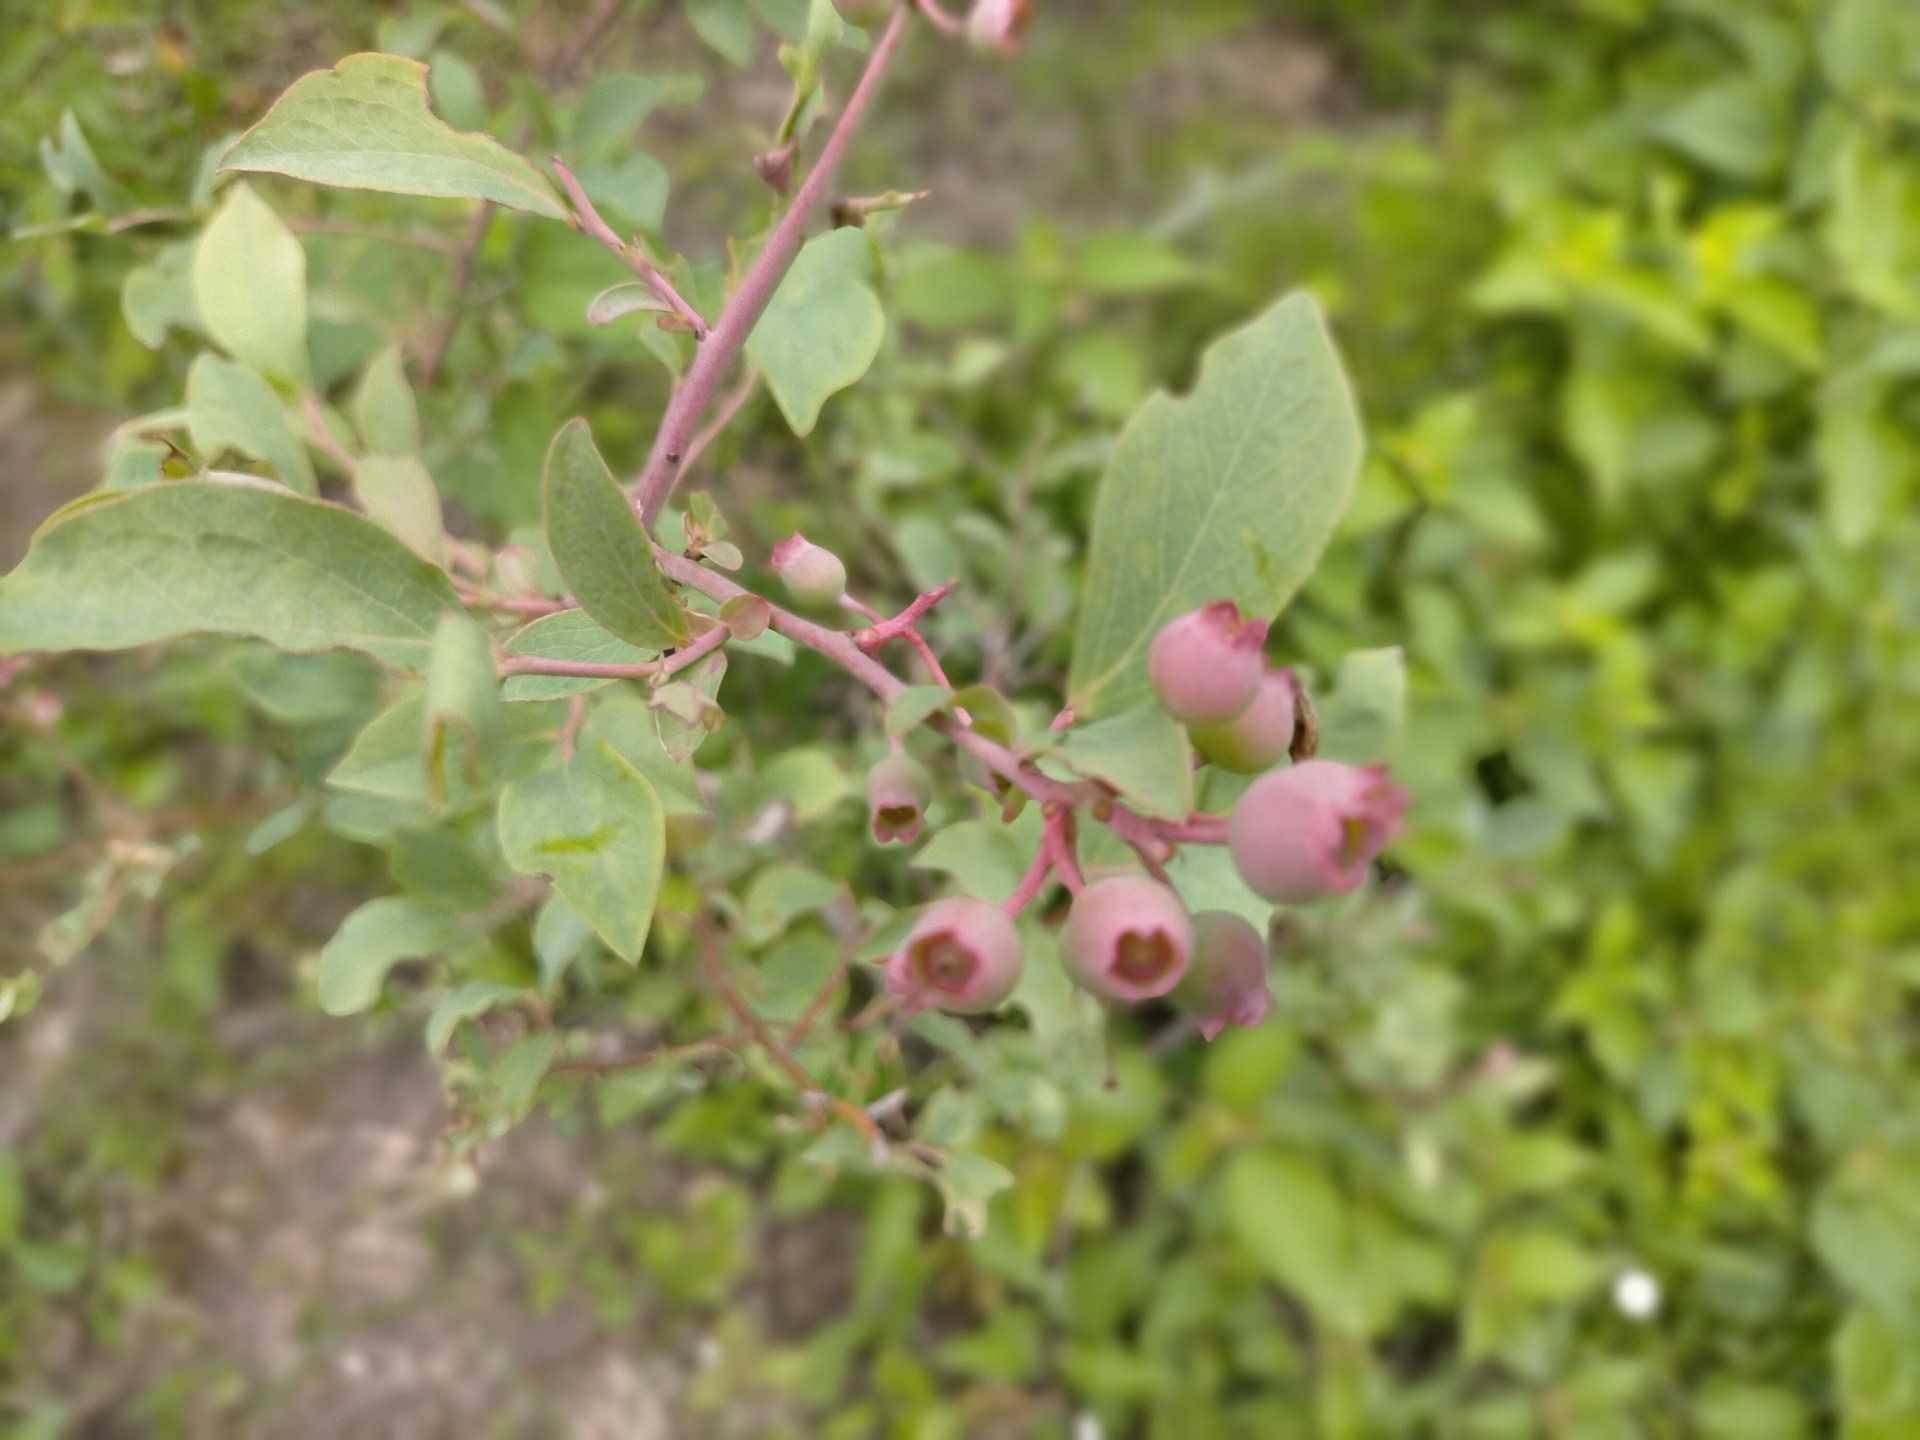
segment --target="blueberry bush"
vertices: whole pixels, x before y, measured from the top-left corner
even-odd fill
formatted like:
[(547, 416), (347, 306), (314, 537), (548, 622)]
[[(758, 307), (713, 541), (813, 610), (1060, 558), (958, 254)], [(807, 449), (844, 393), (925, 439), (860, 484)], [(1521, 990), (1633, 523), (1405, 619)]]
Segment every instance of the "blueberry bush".
[[(746, 0), (581, 6), (342, 6), (267, 45), (292, 10), (235, 3), (150, 31), (111, 6), (59, 7), (26, 28), (15, 80), (42, 78), (5, 133), (7, 361), (67, 404), (118, 408), (81, 495), (33, 522), (0, 586), (0, 910), (0, 1056), (24, 1101), (0, 1110), (0, 1423), (19, 1433), (281, 1433), (298, 1367), (218, 1343), (168, 1352), (155, 1329), (213, 1306), (152, 1209), (183, 1193), (193, 1107), (288, 1076), (324, 1093), (341, 1071), (232, 1034), (244, 1014), (323, 1048), (405, 1043), (438, 1114), (415, 1165), (442, 1226), (529, 1189), (513, 1158), (555, 1136), (589, 1159), (541, 1216), (483, 1230), (513, 1307), (574, 1309), (610, 1353), (678, 1355), (659, 1434), (1896, 1437), (1920, 1432), (1920, 1064), (1915, 1054), (1920, 666), (1920, 15), (1901, 0), (1589, 0), (1133, 7)], [(523, 1365), (422, 1386), (433, 1425), (472, 1405), (501, 1434), (598, 1434), (585, 1393)], [(301, 1353), (361, 1356), (375, 1323), (315, 1303)], [(788, 1229), (824, 1298), (800, 1321), (768, 1301)]]

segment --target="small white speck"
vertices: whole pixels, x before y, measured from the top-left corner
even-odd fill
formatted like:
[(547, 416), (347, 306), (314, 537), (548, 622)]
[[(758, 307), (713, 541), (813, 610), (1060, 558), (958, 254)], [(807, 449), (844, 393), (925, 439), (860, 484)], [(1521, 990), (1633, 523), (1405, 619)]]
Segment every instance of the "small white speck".
[(1651, 1320), (1658, 1312), (1663, 1298), (1657, 1278), (1643, 1269), (1633, 1268), (1623, 1272), (1616, 1278), (1613, 1289), (1613, 1296), (1616, 1307), (1627, 1318), (1639, 1321)]
[(1074, 1417), (1072, 1432), (1072, 1440), (1104, 1440), (1104, 1430), (1098, 1417), (1091, 1412), (1083, 1411)]

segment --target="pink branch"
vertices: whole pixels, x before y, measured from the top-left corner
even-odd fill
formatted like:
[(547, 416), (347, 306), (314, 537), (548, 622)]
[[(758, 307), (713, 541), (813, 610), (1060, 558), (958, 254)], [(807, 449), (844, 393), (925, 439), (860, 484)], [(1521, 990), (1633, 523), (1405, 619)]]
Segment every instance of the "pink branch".
[(701, 416), (728, 366), (743, 346), (802, 245), (809, 218), (825, 192), (859, 122), (876, 93), (885, 70), (905, 31), (907, 11), (897, 8), (873, 48), (866, 67), (815, 164), (735, 292), (729, 298), (668, 405), (648, 457), (635, 485), (635, 505), (644, 525), (650, 526), (675, 484)]
[[(950, 743), (978, 760), (1043, 805), (1050, 803), (1069, 810), (1085, 807), (1139, 853), (1151, 869), (1172, 855), (1172, 839), (1161, 830), (1197, 829), (1203, 821), (1171, 822), (1154, 820), (1127, 808), (1097, 783), (1060, 781), (1044, 775), (1008, 748), (966, 726), (953, 716), (935, 713), (925, 722), (946, 736)], [(827, 628), (768, 601), (771, 629), (844, 669), (885, 703), (897, 698), (907, 685), (864, 651), (848, 633)], [(736, 582), (688, 558), (657, 546), (653, 550), (663, 572), (671, 579), (699, 591), (720, 602), (752, 594)], [(1181, 837), (1211, 844), (1197, 834)]]
[[(920, 595), (898, 614), (888, 619), (882, 620), (856, 633), (853, 638), (862, 650), (871, 652), (892, 639), (913, 632), (919, 620), (954, 589), (959, 581), (950, 579), (941, 585)], [(867, 607), (854, 602), (849, 608), (856, 608), (869, 615), (874, 613)]]
[(565, 660), (531, 655), (506, 657), (498, 664), (497, 673), (501, 679), (527, 674), (576, 677), (625, 679), (665, 677), (685, 668), (718, 649), (730, 635), (726, 628), (717, 624), (681, 649), (657, 661), (625, 663), (606, 663)]
[(964, 34), (965, 28), (964, 22), (944, 10), (936, 0), (914, 0), (914, 8), (938, 30), (945, 34), (956, 37)]
[(1053, 854), (1044, 836), (1016, 890), (1001, 906), (1008, 916), (1018, 915), (1041, 891), (1054, 864)]
[(1071, 810), (1059, 805), (1050, 805), (1045, 816), (1042, 847), (1050, 856), (1052, 864), (1071, 894), (1078, 895), (1084, 887), (1085, 882), (1077, 860), (1076, 841)]
[(697, 340), (704, 340), (710, 331), (708, 325), (645, 254), (637, 242), (624, 242), (600, 216), (575, 175), (557, 155), (550, 158), (550, 164), (568, 198), (576, 228), (597, 240), (632, 270), (655, 296), (685, 322)]

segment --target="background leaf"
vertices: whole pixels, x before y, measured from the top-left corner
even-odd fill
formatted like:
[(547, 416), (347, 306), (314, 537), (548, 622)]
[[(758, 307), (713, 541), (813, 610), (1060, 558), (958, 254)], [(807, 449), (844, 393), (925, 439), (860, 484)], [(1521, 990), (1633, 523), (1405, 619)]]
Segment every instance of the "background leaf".
[(209, 461), (230, 450), (271, 466), (275, 477), (293, 489), (310, 494), (316, 489), (316, 477), (304, 444), (296, 434), (283, 403), (268, 382), (248, 366), (205, 353), (196, 360), (187, 378), (187, 422), (193, 445)]
[(870, 243), (860, 227), (847, 227), (820, 234), (805, 244), (746, 342), (748, 354), (764, 373), (770, 391), (795, 435), (810, 435), (827, 398), (860, 380), (878, 355), (885, 333), (885, 315), (870, 282), (872, 263)]
[(306, 258), (298, 238), (247, 183), (238, 182), (229, 187), (221, 205), (203, 231), (195, 249), (192, 274), (195, 309), (204, 328), (233, 358), (284, 381), (299, 382), (308, 375)]

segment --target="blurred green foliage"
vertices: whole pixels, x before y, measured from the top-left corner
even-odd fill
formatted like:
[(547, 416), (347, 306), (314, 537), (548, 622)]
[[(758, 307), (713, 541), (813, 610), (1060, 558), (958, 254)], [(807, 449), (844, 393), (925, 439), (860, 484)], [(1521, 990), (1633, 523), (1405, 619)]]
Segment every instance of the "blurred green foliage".
[[(1025, 61), (942, 81), (954, 58), (924, 34), (853, 178), (911, 186), (957, 144), (951, 187), (884, 223), (882, 359), (802, 444), (756, 399), (705, 476), (750, 556), (795, 526), (832, 532), (863, 593), (896, 595), (961, 574), (930, 635), (955, 670), (1034, 700), (1059, 688), (1093, 483), (1116, 425), (1154, 384), (1184, 385), (1202, 344), (1297, 283), (1329, 304), (1373, 430), (1361, 503), (1275, 639), (1326, 687), (1351, 649), (1403, 645), (1411, 694), (1392, 759), (1416, 806), (1387, 885), (1298, 915), (1269, 1024), (1206, 1047), (1154, 1045), (1155, 1017), (1119, 1021), (1106, 1054), (1058, 996), (1026, 995), (1026, 1028), (922, 1031), (941, 1110), (919, 1121), (964, 1148), (946, 1199), (987, 1219), (979, 1239), (940, 1234), (938, 1197), (795, 1132), (783, 1079), (707, 1060), (515, 1090), (515, 1032), (459, 1027), (446, 1080), (474, 1134), (500, 1131), (532, 1105), (600, 1146), (616, 1196), (635, 1192), (614, 1139), (638, 1127), (690, 1184), (631, 1206), (579, 1194), (505, 1241), (530, 1308), (583, 1299), (608, 1335), (631, 1336), (642, 1293), (656, 1334), (708, 1352), (677, 1402), (694, 1434), (1062, 1437), (1088, 1411), (1114, 1436), (1904, 1437), (1920, 1433), (1920, 1068), (1913, 1037), (1920, 972), (1920, 523), (1920, 14), (1902, 0), (1593, 0), (1460, 6), (1321, 0), (1294, 9), (1212, 1), (1042, 14)], [(366, 895), (472, 884), (471, 835), (408, 827), (367, 798), (294, 801), (338, 760), (375, 697), (221, 645), (103, 664), (67, 660), (14, 683), (64, 700), (58, 724), (0, 739), (0, 851), (63, 906), (88, 955), (47, 973), (44, 1008), (0, 1034), (6, 1064), (90, 969), (126, 990), (0, 1162), (0, 1420), (24, 1437), (64, 1433), (85, 1355), (129, 1344), (188, 1287), (166, 1257), (118, 1237), (126, 1197), (165, 1195), (187, 1106), (293, 1062), (234, 1058), (216, 1037), (249, 982), (280, 1008), (311, 1005), (311, 953)], [(10, 52), (0, 191), (13, 240), (1, 358), (52, 388), (130, 410), (174, 403), (192, 351), (192, 316), (149, 350), (121, 324), (121, 303), (208, 211), (201, 156), (304, 68), (373, 44), (435, 56), (442, 109), (464, 104), (533, 156), (617, 106), (599, 66), (705, 78), (634, 130), (672, 178), (661, 222), (686, 250), (760, 202), (743, 170), (728, 5), (695, 6), (706, 45), (656, 6), (574, 76), (545, 85), (476, 12), (328, 10), (291, 35), (268, 7), (228, 2), (183, 28), (136, 35), (142, 6), (54, 5)], [(576, 235), (497, 220), (487, 231), (439, 379), (418, 386), (424, 457), (467, 532), (500, 536), (535, 519), (538, 458), (559, 418), (584, 410), (607, 453), (639, 457), (679, 353), (581, 315), (619, 268)], [(863, 844), (850, 781), (876, 750), (830, 673), (741, 663), (726, 697), (780, 762), (757, 766), (724, 731), (700, 753), (740, 815), (781, 799), (794, 817), (773, 853), (736, 855), (770, 1018), (791, 1022), (836, 959), (827, 917), (853, 893), (905, 904), (925, 882)], [(452, 978), (541, 991), (568, 1025), (699, 1040), (729, 1023), (702, 988), (671, 876), (647, 965), (632, 974), (544, 915), (459, 954)], [(309, 229), (315, 379), (344, 405), (363, 364), (432, 330), (447, 303), (446, 254)], [(271, 1385), (206, 1355), (103, 1405), (159, 1434), (207, 1434), (272, 1410)], [(276, 187), (274, 204), (301, 221), (458, 241), (457, 209)], [(827, 1311), (782, 1326), (758, 1302), (773, 1231), (816, 1221)], [(1251, 104), (1239, 52), (1332, 66), (1311, 125)], [(1009, 863), (982, 822), (920, 862), (990, 887)], [(817, 1035), (809, 1058), (833, 1073), (896, 1073), (869, 1040)], [(186, 810), (131, 859), (90, 843), (117, 816)], [(970, 106), (1019, 114), (968, 149)], [(1082, 139), (1031, 172), (1033, 133)], [(1658, 1286), (1651, 1315), (1619, 1280), (1641, 1271)], [(107, 235), (105, 216), (183, 211)]]

